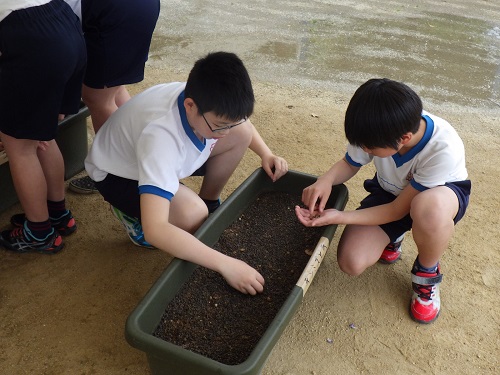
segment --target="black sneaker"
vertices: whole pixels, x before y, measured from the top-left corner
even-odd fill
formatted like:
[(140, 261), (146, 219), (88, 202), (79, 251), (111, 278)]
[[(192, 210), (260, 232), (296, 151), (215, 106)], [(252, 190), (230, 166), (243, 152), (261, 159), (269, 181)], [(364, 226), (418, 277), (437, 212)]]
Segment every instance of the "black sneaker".
[(62, 241), (62, 237), (54, 230), (52, 232), (45, 240), (37, 240), (31, 236), (22, 228), (15, 228), (12, 230), (6, 230), (1, 232), (0, 237), (0, 243), (9, 250), (20, 253), (34, 252), (38, 252), (46, 254), (54, 254), (63, 249), (64, 245)]
[(88, 176), (84, 176), (84, 177), (73, 179), (69, 184), (68, 189), (76, 193), (83, 194), (88, 194), (97, 193), (98, 191), (96, 187), (95, 186), (95, 182)]
[[(77, 227), (76, 222), (71, 213), (71, 211), (67, 210), (66, 214), (65, 214), (58, 218), (54, 218), (50, 217), (50, 221), (53, 228), (55, 228), (60, 235), (65, 236), (69, 235), (76, 231)], [(10, 221), (13, 226), (17, 228), (22, 228), (26, 220), (25, 213), (19, 213), (21, 214), (16, 214), (11, 217)]]

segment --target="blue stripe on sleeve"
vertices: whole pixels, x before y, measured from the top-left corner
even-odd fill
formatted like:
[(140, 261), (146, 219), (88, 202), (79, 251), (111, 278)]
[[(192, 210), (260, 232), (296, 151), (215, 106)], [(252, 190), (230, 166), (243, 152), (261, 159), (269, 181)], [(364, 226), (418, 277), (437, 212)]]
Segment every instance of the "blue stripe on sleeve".
[(363, 165), (354, 161), (348, 154), (346, 151), (345, 157), (348, 163), (356, 167), (362, 167)]
[(173, 197), (173, 194), (169, 192), (155, 186), (149, 185), (142, 185), (140, 186), (139, 187), (139, 194), (147, 193), (155, 195), (160, 196), (169, 200), (170, 202)]
[(411, 186), (415, 188), (417, 190), (421, 192), (427, 190), (428, 188), (418, 183), (413, 179), (410, 182)]

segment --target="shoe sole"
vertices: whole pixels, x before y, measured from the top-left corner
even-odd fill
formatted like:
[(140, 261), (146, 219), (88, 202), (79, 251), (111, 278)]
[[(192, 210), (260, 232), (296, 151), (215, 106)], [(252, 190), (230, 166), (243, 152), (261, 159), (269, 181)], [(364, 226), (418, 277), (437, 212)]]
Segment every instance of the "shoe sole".
[(54, 248), (51, 250), (29, 249), (22, 251), (16, 250), (11, 248), (10, 246), (11, 244), (3, 239), (4, 238), (0, 236), (0, 244), (6, 249), (15, 253), (21, 254), (30, 253), (39, 253), (49, 255), (55, 254), (61, 251), (64, 247), (64, 242), (58, 247)]
[(97, 193), (98, 191), (95, 185), (95, 183), (88, 175), (83, 177), (74, 179), (71, 181), (69, 183), (68, 189), (76, 193), (81, 194), (90, 194)]
[(70, 183), (68, 187), (69, 190), (75, 193), (82, 194), (91, 194), (98, 193), (98, 190), (96, 189), (87, 189), (80, 187), (75, 186)]
[(137, 246), (143, 248), (151, 250), (155, 250), (156, 248), (153, 246), (151, 245), (147, 246), (149, 245), (144, 245), (139, 243), (135, 241), (129, 236), (128, 236), (132, 243)]
[(77, 230), (77, 226), (76, 225), (72, 227), (66, 227), (65, 229), (61, 230), (56, 228), (57, 232), (62, 236), (68, 236), (72, 234)]
[(42, 254), (51, 255), (59, 253), (64, 247), (64, 243), (62, 243), (59, 247), (52, 250), (35, 250), (30, 252), (37, 252)]
[(386, 264), (388, 265), (393, 264), (397, 262), (401, 259), (401, 255), (399, 255), (399, 257), (392, 261), (389, 261), (382, 258), (379, 258), (378, 262), (382, 264)]

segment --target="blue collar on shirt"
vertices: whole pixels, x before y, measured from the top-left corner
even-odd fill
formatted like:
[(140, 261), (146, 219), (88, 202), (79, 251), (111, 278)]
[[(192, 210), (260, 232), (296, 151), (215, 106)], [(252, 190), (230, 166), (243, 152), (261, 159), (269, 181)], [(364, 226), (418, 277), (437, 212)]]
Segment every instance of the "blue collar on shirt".
[(181, 120), (183, 128), (188, 136), (192, 142), (198, 149), (201, 153), (204, 149), (206, 144), (205, 138), (202, 143), (199, 139), (194, 133), (187, 119), (186, 112), (184, 105), (185, 95), (184, 91), (182, 91), (178, 98), (177, 102)]
[(392, 157), (397, 167), (399, 167), (415, 157), (427, 144), (432, 136), (434, 129), (434, 122), (430, 117), (426, 115), (422, 115), (422, 117), (426, 123), (426, 129), (424, 134), (421, 140), (409, 151), (403, 155), (399, 155), (399, 153), (394, 154)]

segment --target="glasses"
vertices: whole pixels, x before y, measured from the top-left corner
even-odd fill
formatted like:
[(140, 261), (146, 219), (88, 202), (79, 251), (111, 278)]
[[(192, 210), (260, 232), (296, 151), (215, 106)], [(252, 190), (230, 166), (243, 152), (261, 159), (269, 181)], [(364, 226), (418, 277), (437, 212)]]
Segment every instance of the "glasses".
[(204, 115), (205, 114), (201, 114), (210, 130), (214, 133), (219, 132), (226, 130), (228, 130), (232, 128), (242, 124), (248, 120), (248, 118), (246, 117), (239, 122), (238, 123), (222, 127), (220, 127), (212, 128), (212, 127), (207, 120)]

